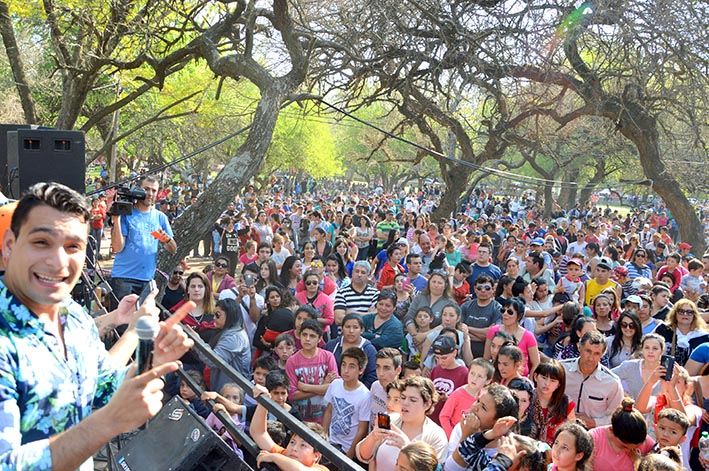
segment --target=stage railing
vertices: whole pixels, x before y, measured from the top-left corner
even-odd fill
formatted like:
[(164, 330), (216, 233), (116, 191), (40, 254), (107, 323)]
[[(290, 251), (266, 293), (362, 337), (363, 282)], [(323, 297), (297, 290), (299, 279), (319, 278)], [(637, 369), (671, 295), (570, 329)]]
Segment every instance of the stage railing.
[[(301, 437), (311, 445), (340, 471), (363, 471), (360, 466), (313, 431), (305, 424), (298, 420), (268, 397), (261, 395), (256, 398), (257, 402), (261, 404), (293, 433)], [(199, 350), (246, 393), (250, 393), (253, 389), (253, 384), (239, 372), (226, 363), (201, 339), (197, 333), (187, 326), (182, 325), (184, 331), (195, 343), (194, 348)], [(240, 442), (245, 451), (255, 457), (261, 451), (251, 437), (245, 432), (238, 428), (229, 415), (220, 411), (217, 415), (231, 435)], [(180, 369), (177, 374), (201, 397), (202, 390), (197, 383)], [(208, 404), (211, 411), (216, 402), (209, 400)], [(268, 466), (269, 469), (277, 470), (278, 468)]]

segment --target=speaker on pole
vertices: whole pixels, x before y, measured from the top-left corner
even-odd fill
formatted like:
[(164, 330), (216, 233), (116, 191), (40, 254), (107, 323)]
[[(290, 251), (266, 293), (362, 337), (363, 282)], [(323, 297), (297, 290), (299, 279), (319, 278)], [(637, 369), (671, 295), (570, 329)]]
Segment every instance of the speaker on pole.
[(7, 172), (11, 197), (17, 198), (33, 184), (46, 181), (54, 181), (68, 186), (82, 194), (85, 194), (85, 139), (84, 132), (49, 129), (19, 129), (7, 131)]
[(146, 428), (137, 434), (121, 449), (113, 453), (112, 462), (112, 469), (122, 471), (163, 470), (182, 471), (253, 471), (190, 407), (181, 397), (175, 395), (148, 424)]

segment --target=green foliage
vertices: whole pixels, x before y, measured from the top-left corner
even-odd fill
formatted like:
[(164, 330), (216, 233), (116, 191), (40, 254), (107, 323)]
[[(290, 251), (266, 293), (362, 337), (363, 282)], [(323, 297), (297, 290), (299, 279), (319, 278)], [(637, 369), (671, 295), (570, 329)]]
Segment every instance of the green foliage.
[(317, 179), (336, 176), (343, 174), (343, 168), (338, 147), (333, 137), (333, 126), (327, 116), (318, 115), (313, 108), (302, 109), (297, 105), (293, 104), (283, 109), (279, 116), (272, 142), (262, 169), (260, 173), (267, 176), (278, 170), (291, 169), (300, 170)]

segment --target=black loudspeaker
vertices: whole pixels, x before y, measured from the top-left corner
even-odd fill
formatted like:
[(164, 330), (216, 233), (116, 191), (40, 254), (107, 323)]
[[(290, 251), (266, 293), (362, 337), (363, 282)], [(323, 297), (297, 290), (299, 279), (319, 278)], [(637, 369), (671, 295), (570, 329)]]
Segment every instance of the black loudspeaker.
[(7, 196), (9, 196), (8, 161), (8, 150), (7, 135), (9, 131), (16, 131), (20, 129), (30, 129), (31, 125), (21, 124), (0, 124), (0, 181), (1, 191)]
[(15, 131), (7, 131), (7, 167), (10, 195), (15, 198), (19, 198), (22, 193), (35, 183), (47, 181), (54, 181), (68, 186), (81, 194), (85, 194), (85, 140), (84, 133), (80, 131), (52, 130), (47, 129), (19, 129)]
[(148, 424), (144, 430), (134, 436), (124, 447), (113, 454), (112, 470), (120, 471), (240, 471), (254, 471), (239, 458), (234, 452), (189, 406), (181, 397), (175, 395)]

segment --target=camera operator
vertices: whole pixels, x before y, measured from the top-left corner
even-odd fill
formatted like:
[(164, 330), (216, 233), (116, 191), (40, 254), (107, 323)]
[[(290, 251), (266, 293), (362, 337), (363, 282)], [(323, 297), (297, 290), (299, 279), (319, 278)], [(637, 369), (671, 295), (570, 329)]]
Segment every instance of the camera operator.
[(112, 249), (116, 254), (112, 271), (112, 284), (116, 298), (120, 299), (131, 293), (139, 294), (148, 281), (154, 278), (156, 267), (159, 244), (164, 244), (165, 249), (174, 254), (177, 249), (172, 230), (166, 215), (154, 207), (159, 188), (159, 182), (155, 177), (148, 175), (143, 178), (139, 184), (146, 194), (144, 200), (136, 200), (131, 214), (121, 216), (112, 214), (113, 228), (111, 239)]

